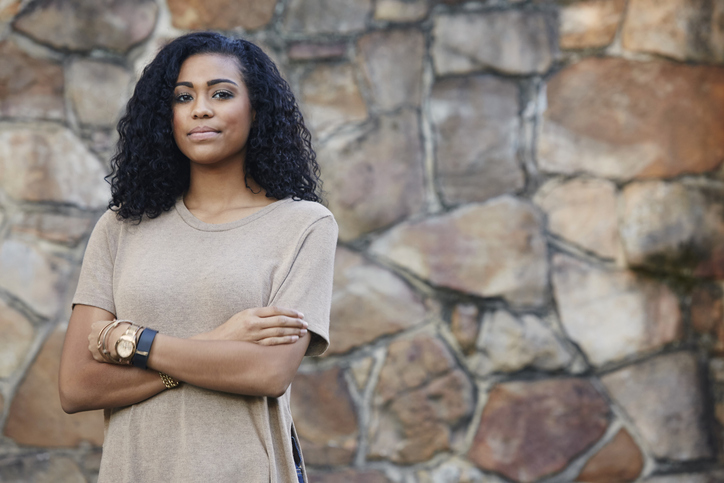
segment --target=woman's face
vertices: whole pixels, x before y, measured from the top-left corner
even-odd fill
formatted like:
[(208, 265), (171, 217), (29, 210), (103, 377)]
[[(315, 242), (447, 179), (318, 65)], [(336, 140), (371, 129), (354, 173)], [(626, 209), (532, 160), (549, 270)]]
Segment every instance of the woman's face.
[(218, 54), (199, 54), (187, 58), (181, 67), (174, 91), (173, 112), (173, 132), (175, 141), (180, 150), (194, 163), (206, 165), (234, 163), (244, 163), (247, 141), (253, 117), (253, 112), (246, 87), (243, 81), (237, 61), (231, 57)]

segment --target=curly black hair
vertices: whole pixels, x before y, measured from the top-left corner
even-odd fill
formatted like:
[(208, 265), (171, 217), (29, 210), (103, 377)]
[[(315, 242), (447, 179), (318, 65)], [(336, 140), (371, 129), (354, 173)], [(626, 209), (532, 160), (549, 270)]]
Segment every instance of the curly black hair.
[(173, 110), (173, 92), (181, 66), (188, 57), (199, 54), (216, 54), (227, 55), (237, 60), (255, 115), (249, 134), (244, 169), (245, 179), (250, 177), (265, 190), (267, 197), (281, 199), (286, 197), (321, 202), (317, 191), (320, 184), (319, 169), (311, 142), (311, 136), (290, 88), (270, 58), (257, 46), (247, 40), (229, 38), (214, 32), (195, 32), (176, 38), (165, 46), (144, 70), (127, 105), (125, 114), (118, 123), (119, 138), (116, 151), (111, 161), (113, 171), (108, 176), (112, 197), (108, 207), (124, 219), (140, 221), (143, 217), (154, 218), (173, 207), (176, 200), (188, 190), (190, 179), (190, 162), (175, 144), (172, 128)]

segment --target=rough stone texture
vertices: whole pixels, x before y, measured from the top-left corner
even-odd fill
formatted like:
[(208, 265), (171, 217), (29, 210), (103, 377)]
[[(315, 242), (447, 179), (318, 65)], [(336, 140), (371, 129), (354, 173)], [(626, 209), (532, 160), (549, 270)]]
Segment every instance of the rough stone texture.
[(470, 304), (459, 304), (454, 307), (451, 316), (451, 322), (450, 327), (453, 334), (460, 345), (461, 348), (466, 355), (470, 355), (474, 351), (480, 328), (480, 318), (477, 306)]
[(158, 7), (153, 0), (79, 0), (71, 2), (64, 0), (41, 0), (32, 3), (15, 18), (14, 28), (40, 42), (60, 50), (87, 51), (98, 48), (124, 52), (134, 45), (147, 38), (153, 30), (158, 12)]
[(457, 457), (447, 461), (433, 470), (425, 471), (419, 471), (417, 474), (417, 483), (450, 483), (454, 482), (459, 483), (504, 483), (503, 479), (482, 472), (467, 461)]
[(420, 221), (401, 224), (374, 242), (370, 248), (371, 252), (384, 257), (433, 284), (485, 297), (502, 297), (517, 305), (536, 305), (542, 303), (546, 295), (547, 265), (545, 241), (541, 232), (541, 218), (529, 204), (507, 196), (495, 199), (483, 204), (471, 204), (445, 214)]
[(582, 349), (591, 363), (600, 365), (635, 354), (656, 349), (681, 337), (682, 319), (677, 298), (668, 287), (653, 280), (642, 278), (628, 271), (599, 268), (564, 255), (556, 255), (554, 259), (552, 281), (562, 323), (567, 333)]
[(713, 284), (699, 285), (693, 290), (691, 295), (690, 316), (692, 326), (695, 331), (710, 338), (709, 342), (711, 347), (716, 354), (724, 354), (724, 301), (722, 298), (722, 287)]
[(270, 22), (273, 16), (277, 2), (277, 0), (237, 0), (232, 4), (226, 0), (168, 0), (168, 7), (171, 13), (173, 26), (180, 29), (195, 30), (231, 30), (237, 27), (241, 27), (246, 30), (252, 30), (262, 27)]
[(602, 377), (602, 381), (611, 396), (629, 416), (655, 457), (679, 461), (711, 457), (713, 453), (709, 445), (708, 429), (703, 417), (704, 405), (702, 389), (703, 381), (697, 363), (696, 355), (688, 352), (664, 354), (618, 370)]
[(398, 222), (422, 209), (424, 194), (423, 154), (419, 136), (417, 115), (413, 111), (404, 110), (398, 114), (380, 117), (379, 121), (369, 126), (365, 131), (342, 134), (332, 138), (318, 150), (318, 159), (325, 176), (325, 183), (336, 188), (328, 194), (328, 206), (335, 216), (339, 225), (339, 236), (341, 240), (348, 241), (370, 232)]
[[(723, 426), (724, 428), (724, 358), (712, 358), (709, 364), (709, 380), (711, 385), (710, 387), (714, 397), (714, 415), (719, 427), (720, 433)], [(720, 434), (719, 438), (721, 439), (722, 435)]]
[(297, 374), (292, 385), (291, 402), (295, 424), (306, 464), (314, 465), (342, 465), (351, 463), (357, 446), (358, 425), (354, 408), (342, 371), (338, 367), (323, 372), (314, 374)]
[(64, 84), (62, 67), (55, 62), (34, 58), (19, 49), (15, 43), (9, 40), (0, 43), (0, 56), (3, 60), (0, 64), (0, 117), (27, 118), (61, 120), (65, 118), (63, 91)]
[(622, 43), (625, 49), (662, 55), (679, 60), (707, 60), (724, 61), (724, 46), (721, 42), (724, 35), (724, 5), (721, 1), (705, 2), (697, 0), (670, 0), (663, 2), (652, 0), (633, 0), (629, 2), (628, 10), (622, 32)]
[(621, 429), (612, 439), (587, 462), (576, 481), (590, 483), (607, 483), (615, 481), (621, 483), (634, 481), (640, 474), (643, 468), (644, 462), (642, 453), (629, 433), (625, 429)]
[(427, 14), (430, 8), (427, 0), (377, 0), (375, 4), (374, 16), (375, 20), (398, 22), (413, 22), (423, 19)]
[(362, 470), (344, 469), (344, 470), (329, 472), (320, 472), (312, 470), (308, 471), (309, 483), (391, 483), (392, 481), (385, 476), (382, 472), (374, 470)]
[(99, 209), (105, 206), (111, 194), (103, 178), (106, 174), (101, 164), (72, 132), (64, 128), (52, 125), (43, 125), (32, 128), (20, 126), (5, 125), (0, 127), (0, 188), (14, 199), (37, 202), (53, 202), (74, 204), (79, 207)]
[(15, 220), (12, 229), (12, 233), (17, 234), (28, 235), (44, 239), (49, 241), (73, 246), (78, 244), (91, 231), (93, 219), (83, 218), (52, 213), (31, 212), (29, 213), (24, 213), (20, 219)]
[(469, 367), (476, 375), (485, 376), (497, 372), (514, 372), (528, 367), (542, 370), (553, 371), (565, 367), (571, 360), (571, 356), (553, 333), (538, 317), (531, 315), (524, 315), (518, 318), (503, 309), (493, 312), (487, 313), (482, 322), (482, 326), (476, 346), (478, 352), (469, 358)]
[(561, 182), (555, 180), (547, 183), (537, 192), (534, 201), (546, 213), (548, 221), (548, 231), (602, 257), (616, 259), (621, 256), (621, 244), (618, 230), (616, 185), (608, 181), (597, 179), (574, 179), (569, 181)]
[(0, 246), (0, 288), (5, 289), (26, 304), (34, 311), (44, 317), (52, 317), (61, 306), (63, 302), (62, 297), (71, 268), (70, 263), (66, 260), (50, 254), (33, 244), (17, 239), (6, 239)]
[(436, 173), (444, 199), (449, 203), (481, 201), (503, 194), (520, 190), (525, 184), (524, 174), (517, 160), (516, 151), (519, 142), (518, 135), (518, 89), (514, 83), (489, 76), (454, 78), (438, 81), (433, 87), (430, 104), (431, 117), (434, 127), (437, 155)]
[(366, 20), (372, 9), (371, 0), (291, 0), (286, 10), (283, 28), (288, 31), (309, 34), (331, 33), (346, 34), (364, 29)]
[(724, 200), (724, 186), (696, 185), (689, 183), (668, 183), (660, 180), (629, 184), (623, 191), (620, 230), (627, 261), (634, 266), (647, 266), (654, 270), (663, 270), (704, 277), (724, 278)]
[(548, 105), (539, 137), (538, 162), (542, 170), (570, 174), (581, 172), (622, 180), (637, 178), (672, 177), (685, 173), (701, 173), (717, 168), (724, 156), (724, 104), (724, 69), (710, 66), (693, 66), (663, 62), (643, 62), (612, 58), (589, 58), (567, 67), (550, 80), (547, 87)]
[(105, 127), (114, 127), (129, 97), (129, 90), (131, 79), (130, 73), (123, 68), (111, 63), (86, 60), (77, 60), (71, 63), (67, 71), (67, 93), (76, 114), (81, 124)]
[(466, 73), (487, 69), (491, 69), (510, 74), (521, 74), (544, 73), (549, 69), (557, 53), (557, 39), (553, 37), (555, 17), (539, 11), (502, 10), (483, 13), (462, 13), (438, 15), (434, 18), (433, 29), (434, 42), (432, 48), (433, 59), (436, 72), (441, 75)]
[(724, 478), (723, 472), (713, 471), (712, 472), (699, 474), (679, 474), (673, 475), (655, 476), (641, 480), (645, 483), (720, 483)]
[(575, 3), (562, 7), (560, 11), (560, 47), (564, 49), (576, 49), (600, 47), (606, 46), (612, 42), (623, 16), (626, 0), (588, 0), (581, 2)]
[(0, 300), (0, 378), (5, 378), (13, 374), (13, 373), (23, 361), (32, 342), (34, 337), (34, 331), (33, 327), (26, 317)]
[(419, 106), (422, 86), (423, 57), (425, 52), (425, 40), (420, 30), (408, 30), (378, 31), (359, 38), (357, 45), (360, 63), (374, 101), (381, 109), (390, 110), (404, 104)]
[(545, 475), (560, 471), (576, 456), (582, 453), (603, 435), (608, 424), (609, 409), (605, 401), (590, 382), (584, 379), (570, 378), (529, 382), (513, 382), (496, 385), (492, 390), (483, 412), (480, 424), (467, 457), (481, 468), (500, 473), (511, 479), (525, 483), (534, 481)]
[(0, 463), (0, 481), (7, 483), (86, 483), (86, 479), (77, 464), (70, 458), (62, 456), (52, 456), (46, 453), (41, 453), (12, 460), (8, 463)]
[(323, 137), (346, 123), (364, 121), (367, 117), (367, 110), (356, 82), (352, 65), (348, 63), (341, 64), (320, 64), (304, 77), (301, 83), (301, 98), (305, 114), (305, 118), (317, 136)]
[(453, 356), (440, 340), (425, 334), (410, 339), (395, 341), (389, 345), (388, 354), (379, 376), (379, 380), (373, 400), (373, 412), (369, 428), (369, 445), (368, 458), (375, 460), (386, 459), (399, 464), (410, 464), (428, 460), (436, 453), (450, 449), (452, 433), (461, 422), (470, 416), (473, 409), (473, 387), (463, 372), (457, 368)]
[(374, 360), (372, 357), (367, 357), (351, 363), (350, 371), (358, 389), (363, 391), (369, 380), (370, 373)]
[(393, 334), (412, 327), (422, 322), (425, 316), (425, 307), (422, 301), (402, 279), (388, 271), (374, 265), (355, 253), (340, 247), (336, 252), (334, 284), (330, 322), (330, 338), (332, 342), (328, 351), (330, 355), (343, 353), (371, 342), (384, 335)]
[(289, 47), (288, 54), (289, 58), (293, 60), (301, 60), (324, 59), (335, 58), (344, 56), (347, 50), (346, 44), (342, 43), (323, 43), (301, 42), (296, 42)]
[(61, 408), (58, 390), (58, 371), (65, 331), (60, 327), (52, 333), (44, 345), (17, 392), (10, 407), (4, 431), (5, 436), (12, 438), (17, 444), (50, 447), (69, 447), (78, 446), (83, 440), (100, 447), (103, 441), (103, 420), (102, 411), (92, 411), (68, 415)]

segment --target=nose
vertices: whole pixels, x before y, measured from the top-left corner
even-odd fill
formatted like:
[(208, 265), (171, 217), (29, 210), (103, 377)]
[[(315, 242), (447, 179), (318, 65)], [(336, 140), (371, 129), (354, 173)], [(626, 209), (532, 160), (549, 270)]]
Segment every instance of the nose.
[(196, 100), (193, 107), (192, 114), (193, 118), (196, 119), (208, 118), (213, 117), (213, 111), (208, 103), (201, 95), (200, 98)]

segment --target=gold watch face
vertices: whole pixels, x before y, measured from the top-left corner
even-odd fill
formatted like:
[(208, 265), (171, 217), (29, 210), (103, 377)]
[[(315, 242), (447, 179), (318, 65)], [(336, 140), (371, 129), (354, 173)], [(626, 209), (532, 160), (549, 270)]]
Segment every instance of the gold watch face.
[(127, 339), (121, 338), (118, 342), (116, 348), (117, 353), (119, 357), (124, 359), (129, 357), (132, 355), (135, 348), (135, 345), (133, 341)]

